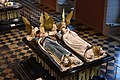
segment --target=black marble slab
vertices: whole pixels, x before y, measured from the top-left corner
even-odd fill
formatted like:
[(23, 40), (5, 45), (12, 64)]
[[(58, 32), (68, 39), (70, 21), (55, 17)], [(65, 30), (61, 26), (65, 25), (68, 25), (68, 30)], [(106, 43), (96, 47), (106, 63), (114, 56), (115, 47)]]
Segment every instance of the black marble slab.
[(35, 80), (39, 78), (41, 78), (43, 80), (53, 80), (56, 78), (51, 76), (50, 76), (48, 72), (48, 71), (41, 67), (41, 64), (37, 63), (38, 62), (34, 59), (36, 58), (31, 57), (27, 59), (17, 63), (13, 63), (15, 64), (13, 66), (15, 75), (17, 75), (18, 76), (19, 74), (19, 80)]

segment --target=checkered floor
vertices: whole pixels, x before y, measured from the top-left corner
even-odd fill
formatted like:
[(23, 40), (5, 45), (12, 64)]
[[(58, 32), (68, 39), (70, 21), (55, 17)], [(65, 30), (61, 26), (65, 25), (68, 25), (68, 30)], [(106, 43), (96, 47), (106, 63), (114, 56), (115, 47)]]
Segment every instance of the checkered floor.
[(12, 31), (1, 33), (0, 34), (0, 80), (18, 80), (19, 78), (19, 77), (14, 75), (14, 71), (12, 70), (13, 68), (13, 63), (16, 63), (14, 62), (24, 60), (26, 59), (30, 56), (32, 52), (22, 41), (22, 38), (27, 34), (22, 30), (17, 31), (19, 30), (10, 30)]
[[(18, 62), (26, 59), (32, 54), (32, 50), (25, 44), (23, 43), (22, 38), (26, 35), (26, 31), (24, 30), (14, 29), (16, 30), (12, 30), (5, 32), (1, 32), (0, 35), (0, 80), (19, 80), (19, 76), (18, 76), (14, 74), (13, 64), (18, 61)], [(111, 38), (103, 35), (95, 30), (84, 25), (78, 24), (76, 24), (72, 25), (71, 23), (72, 27), (70, 25), (69, 27), (77, 33), (78, 33), (79, 36), (88, 42), (93, 45), (98, 45), (102, 46), (104, 50), (105, 50), (111, 55), (115, 57), (115, 60), (108, 63), (108, 67), (107, 74), (111, 76), (112, 78), (107, 80), (113, 80), (116, 67), (117, 65), (117, 71), (116, 80), (120, 80), (120, 67), (119, 69), (120, 64), (119, 60), (120, 54), (120, 42), (118, 42)], [(21, 15), (23, 15), (27, 17), (35, 26), (39, 26), (39, 17), (41, 10), (50, 11), (49, 14), (52, 15), (57, 22), (61, 21), (61, 14), (59, 13), (57, 13), (47, 7), (46, 7), (42, 5), (41, 6), (42, 9), (39, 8), (33, 5), (29, 2), (26, 1), (28, 0), (20, 0), (23, 5), (25, 6), (21, 11)], [(105, 71), (105, 64), (103, 64), (102, 69), (102, 71)], [(31, 10), (31, 11), (29, 10), (30, 8)], [(32, 5), (32, 9), (31, 7)]]
[[(102, 46), (104, 50), (110, 54), (110, 55), (115, 57), (115, 61), (112, 61), (108, 63), (108, 65), (107, 74), (111, 76), (113, 78), (114, 78), (115, 71), (116, 65), (114, 64), (117, 64), (119, 59), (120, 51), (120, 42), (118, 42), (111, 38), (103, 35), (99, 33), (93, 29), (89, 28), (84, 28), (87, 26), (78, 26), (80, 27), (79, 30), (77, 28), (78, 31), (77, 32), (81, 38), (82, 38), (93, 45), (97, 45)], [(100, 67), (102, 67), (102, 71), (106, 72), (105, 71), (105, 64), (104, 64)], [(119, 80), (120, 78), (118, 78), (119, 75), (120, 77), (120, 74), (117, 73), (116, 77), (117, 77), (117, 80)], [(109, 79), (109, 80), (113, 80), (114, 79)], [(120, 69), (118, 69), (118, 73), (119, 71)]]

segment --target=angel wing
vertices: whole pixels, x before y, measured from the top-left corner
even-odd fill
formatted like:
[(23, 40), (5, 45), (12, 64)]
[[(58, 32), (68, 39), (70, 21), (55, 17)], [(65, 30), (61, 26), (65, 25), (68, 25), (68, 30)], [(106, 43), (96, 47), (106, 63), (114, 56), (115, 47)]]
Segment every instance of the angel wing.
[(47, 12), (44, 12), (44, 15), (46, 20), (50, 18), (50, 17)]
[(62, 16), (62, 20), (64, 23), (65, 19), (65, 12), (63, 8)]
[(41, 33), (45, 33), (44, 24), (44, 18), (43, 13), (41, 13), (40, 20), (41, 25), (40, 26), (40, 31)]
[(70, 21), (73, 15), (73, 11), (72, 11), (67, 15), (66, 20), (66, 25), (70, 24)]
[(53, 17), (50, 16), (50, 18), (46, 20), (45, 21), (44, 28), (46, 29), (50, 29), (50, 31), (53, 27), (53, 23), (54, 23)]
[(42, 12), (40, 18), (40, 22), (43, 26), (44, 22), (44, 17)]
[(22, 16), (22, 19), (25, 25), (28, 36), (29, 35), (32, 33), (32, 27), (30, 23), (27, 18)]

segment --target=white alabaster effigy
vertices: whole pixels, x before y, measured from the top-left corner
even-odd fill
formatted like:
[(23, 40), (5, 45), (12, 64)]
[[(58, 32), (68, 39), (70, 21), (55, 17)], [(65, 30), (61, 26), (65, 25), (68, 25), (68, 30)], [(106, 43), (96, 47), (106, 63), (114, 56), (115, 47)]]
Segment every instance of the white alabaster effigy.
[(67, 46), (68, 46), (78, 54), (83, 57), (85, 57), (85, 58), (88, 62), (96, 60), (106, 56), (106, 55), (105, 51), (101, 49), (101, 51), (102, 55), (98, 57), (94, 55), (94, 53), (92, 49), (92, 48), (88, 50), (87, 49), (88, 47), (92, 47), (92, 45), (88, 43), (77, 35), (76, 33), (68, 29), (67, 28), (67, 32), (63, 34), (63, 40)]

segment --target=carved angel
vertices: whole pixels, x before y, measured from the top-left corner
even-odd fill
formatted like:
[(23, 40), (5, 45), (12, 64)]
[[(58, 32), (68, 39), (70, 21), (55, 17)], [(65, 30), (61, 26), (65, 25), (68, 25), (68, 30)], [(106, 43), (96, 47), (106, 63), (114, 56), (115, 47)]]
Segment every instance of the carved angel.
[[(42, 12), (41, 14), (40, 19), (40, 30), (41, 32), (46, 34), (49, 35), (55, 35), (57, 32), (57, 28), (52, 16), (49, 16), (48, 13), (44, 12), (44, 16)], [(45, 20), (44, 18), (45, 16)]]
[(35, 38), (36, 33), (38, 30), (38, 28), (36, 27), (34, 28), (30, 23), (27, 18), (26, 18), (22, 16), (22, 19), (25, 25), (26, 30), (27, 32), (27, 36), (26, 37), (28, 41), (30, 41), (34, 38)]
[(66, 18), (65, 17), (65, 12), (63, 8), (62, 17), (62, 22), (56, 24), (59, 30), (61, 30), (61, 28), (66, 28), (66, 26), (70, 24), (70, 21), (73, 15), (73, 11), (72, 11), (68, 14)]

